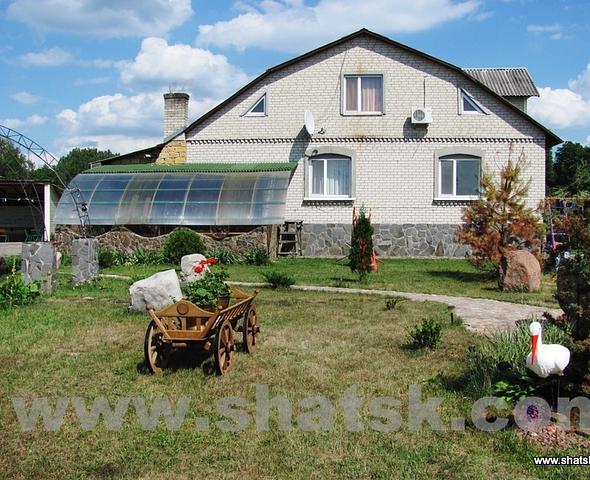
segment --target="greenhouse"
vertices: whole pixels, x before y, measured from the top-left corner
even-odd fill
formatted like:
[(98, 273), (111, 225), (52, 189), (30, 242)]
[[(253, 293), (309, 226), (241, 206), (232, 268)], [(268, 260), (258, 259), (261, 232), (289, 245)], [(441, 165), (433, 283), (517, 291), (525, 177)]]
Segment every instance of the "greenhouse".
[[(87, 208), (89, 225), (178, 225), (197, 226), (260, 225), (279, 224), (284, 221), (285, 201), (291, 174), (296, 164), (284, 163), (236, 164), (157, 164), (101, 166), (84, 172), (76, 176), (69, 185), (69, 189), (78, 189)], [(65, 225), (74, 225), (80, 223), (72, 195), (66, 191), (62, 196), (57, 209), (55, 223)]]

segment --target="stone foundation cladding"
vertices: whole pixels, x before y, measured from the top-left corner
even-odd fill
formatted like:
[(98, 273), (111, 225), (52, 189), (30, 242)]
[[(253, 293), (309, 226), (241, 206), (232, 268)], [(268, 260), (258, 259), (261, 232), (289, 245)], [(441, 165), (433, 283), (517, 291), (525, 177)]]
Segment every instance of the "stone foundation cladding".
[[(457, 225), (443, 224), (439, 225), (435, 224), (378, 224), (373, 227), (375, 228), (374, 239), (375, 250), (378, 256), (387, 257), (428, 257), (432, 256), (447, 257), (464, 257), (468, 248), (453, 241)], [(340, 257), (348, 254), (351, 235), (351, 224), (303, 224), (302, 240), (304, 256), (327, 256)]]

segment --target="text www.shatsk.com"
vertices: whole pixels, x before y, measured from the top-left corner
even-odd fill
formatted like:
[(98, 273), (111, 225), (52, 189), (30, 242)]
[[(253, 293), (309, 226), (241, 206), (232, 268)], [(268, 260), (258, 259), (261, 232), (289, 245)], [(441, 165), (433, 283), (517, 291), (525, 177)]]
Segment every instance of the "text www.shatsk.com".
[[(321, 396), (309, 396), (294, 402), (282, 395), (271, 395), (269, 385), (257, 385), (254, 403), (242, 397), (229, 396), (218, 399), (215, 405), (215, 422), (206, 416), (198, 416), (190, 397), (180, 397), (174, 403), (165, 397), (157, 397), (148, 403), (144, 397), (119, 397), (114, 402), (100, 396), (88, 401), (80, 397), (59, 397), (51, 402), (45, 397), (36, 397), (31, 400), (20, 397), (10, 398), (22, 432), (39, 429), (58, 432), (67, 418), (73, 418), (83, 430), (92, 430), (102, 424), (106, 430), (117, 431), (130, 421), (133, 410), (141, 428), (145, 430), (155, 430), (160, 425), (170, 430), (179, 430), (185, 425), (200, 431), (207, 431), (214, 428), (224, 431), (237, 432), (253, 427), (258, 431), (269, 431), (274, 418), (273, 428), (281, 430), (331, 431), (339, 421), (348, 431), (361, 431), (368, 429), (383, 432), (395, 432), (406, 424), (409, 431), (418, 431), (427, 428), (438, 431), (464, 431), (466, 424), (465, 417), (453, 417), (443, 422), (439, 410), (445, 399), (439, 397), (423, 398), (420, 385), (409, 385), (406, 404), (393, 397), (383, 396), (367, 399), (360, 396), (356, 386), (351, 386), (336, 400)], [(541, 397), (528, 397), (518, 402), (513, 411), (517, 426), (528, 431), (536, 431), (551, 422), (551, 408)], [(485, 415), (489, 406), (503, 409), (509, 407), (504, 400), (494, 397), (483, 397), (472, 404), (470, 418), (475, 428), (491, 432), (501, 430), (508, 425), (508, 418), (497, 417), (491, 420)], [(584, 396), (571, 399), (559, 397), (557, 407), (564, 428), (569, 428), (570, 411), (574, 408), (579, 409), (580, 427), (590, 429), (590, 400)], [(68, 411), (73, 411), (73, 417), (67, 415)]]

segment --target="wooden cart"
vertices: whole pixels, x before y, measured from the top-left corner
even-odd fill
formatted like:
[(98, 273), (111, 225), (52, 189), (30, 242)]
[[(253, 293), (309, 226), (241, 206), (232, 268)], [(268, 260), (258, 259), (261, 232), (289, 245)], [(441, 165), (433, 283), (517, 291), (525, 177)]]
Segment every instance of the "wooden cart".
[(159, 311), (148, 309), (151, 320), (146, 332), (144, 344), (144, 352), (146, 364), (153, 373), (160, 373), (166, 366), (167, 360), (172, 349), (198, 347), (208, 352), (213, 348), (216, 370), (218, 374), (223, 375), (230, 369), (236, 348), (233, 332), (242, 332), (242, 348), (250, 354), (255, 350), (259, 328), (254, 302), (257, 292), (252, 295), (243, 292), (235, 287), (231, 287), (230, 304), (225, 308), (218, 307), (215, 311), (208, 311), (198, 307), (187, 300), (181, 300)]

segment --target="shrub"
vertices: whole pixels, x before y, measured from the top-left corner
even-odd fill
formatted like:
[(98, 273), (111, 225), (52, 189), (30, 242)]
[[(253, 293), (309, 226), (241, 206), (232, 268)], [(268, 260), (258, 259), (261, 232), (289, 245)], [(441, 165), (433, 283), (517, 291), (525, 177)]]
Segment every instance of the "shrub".
[(185, 298), (195, 304), (201, 307), (214, 309), (217, 305), (218, 301), (218, 297), (226, 296), (230, 294), (230, 288), (225, 282), (229, 276), (227, 270), (219, 270), (214, 272), (209, 270), (202, 278), (188, 283), (183, 286), (183, 293)]
[(481, 198), (463, 209), (462, 225), (457, 231), (456, 240), (471, 247), (470, 261), (476, 265), (491, 261), (501, 278), (501, 262), (508, 251), (522, 249), (537, 251), (541, 245), (542, 231), (541, 225), (536, 215), (525, 203), (528, 193), (530, 181), (525, 183), (521, 178), (525, 163), (525, 158), (522, 154), (516, 162), (510, 157), (507, 164), (502, 168), (498, 184), (490, 172), (483, 173), (481, 180)]
[(278, 288), (288, 288), (296, 282), (293, 277), (285, 273), (276, 271), (270, 271), (262, 273), (262, 274), (266, 282), (270, 284), (271, 288), (275, 289)]
[[(477, 346), (472, 346), (468, 348), (467, 363), (469, 369), (466, 374), (465, 385), (466, 391), (475, 397), (479, 397), (492, 394), (494, 390), (494, 384), (499, 381), (505, 380), (512, 385), (520, 385), (524, 387), (530, 383), (529, 372), (526, 366), (526, 357), (530, 351), (530, 341), (529, 320), (518, 322), (514, 330), (498, 332)], [(543, 328), (543, 343), (563, 343), (566, 336), (565, 332), (554, 325), (542, 320)]]
[(405, 298), (401, 297), (391, 297), (393, 298), (388, 298), (385, 302), (385, 310), (395, 310), (400, 303), (406, 300)]
[(231, 265), (240, 263), (240, 259), (238, 255), (231, 250), (227, 248), (223, 247), (216, 247), (210, 251), (210, 256), (216, 258), (220, 264)]
[(442, 334), (442, 326), (435, 318), (426, 318), (428, 319), (423, 319), (421, 323), (408, 332), (409, 339), (409, 343), (416, 348), (424, 348), (435, 349), (439, 344)]
[(100, 268), (109, 268), (115, 264), (115, 253), (113, 249), (107, 247), (101, 246), (99, 249), (98, 259)]
[(39, 294), (39, 288), (36, 283), (26, 284), (24, 282), (21, 275), (14, 270), (7, 278), (0, 283), (0, 308), (8, 308), (13, 306), (30, 304)]
[(244, 263), (251, 265), (261, 266), (269, 264), (269, 256), (266, 248), (260, 247), (254, 247), (247, 252), (244, 256)]
[(165, 263), (165, 260), (162, 251), (151, 251), (145, 250), (141, 248), (136, 248), (126, 259), (124, 263), (127, 265), (156, 265), (160, 264)]
[(352, 236), (349, 258), (349, 264), (352, 272), (357, 273), (362, 280), (371, 270), (371, 260), (373, 252), (373, 242), (372, 237), (374, 230), (369, 217), (366, 216), (365, 208), (361, 208), (359, 215), (353, 217)]
[(0, 276), (8, 274), (12, 272), (20, 271), (21, 265), (21, 256), (7, 256), (5, 257), (0, 257)]
[(179, 264), (181, 259), (184, 255), (195, 254), (195, 253), (204, 254), (205, 252), (205, 245), (200, 235), (192, 230), (185, 228), (179, 228), (170, 233), (163, 247), (162, 253), (165, 260), (170, 263), (175, 264)]

